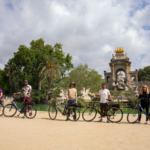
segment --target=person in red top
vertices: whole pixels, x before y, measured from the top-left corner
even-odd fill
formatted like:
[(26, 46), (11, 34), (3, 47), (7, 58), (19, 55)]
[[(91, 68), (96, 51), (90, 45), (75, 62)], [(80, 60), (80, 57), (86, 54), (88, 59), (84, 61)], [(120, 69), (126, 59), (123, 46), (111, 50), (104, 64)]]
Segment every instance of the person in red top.
[[(30, 102), (30, 95), (32, 88), (29, 84), (28, 86), (28, 82), (26, 79), (24, 82), (25, 86), (23, 86), (21, 92), (14, 93), (14, 97), (16, 94), (19, 94), (23, 93), (22, 101), (24, 105), (25, 103), (26, 102)], [(29, 114), (32, 115), (32, 112)], [(25, 115), (22, 117), (25, 118)], [(29, 107), (29, 109), (30, 109), (30, 108)]]

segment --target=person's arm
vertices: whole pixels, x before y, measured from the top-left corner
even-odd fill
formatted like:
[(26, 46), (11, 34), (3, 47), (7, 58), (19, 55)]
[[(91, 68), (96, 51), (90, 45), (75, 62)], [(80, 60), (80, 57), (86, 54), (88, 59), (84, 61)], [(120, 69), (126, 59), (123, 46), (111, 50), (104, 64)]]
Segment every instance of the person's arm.
[(0, 97), (1, 99), (3, 95), (3, 92), (1, 90)]
[(24, 92), (23, 91), (22, 89), (21, 92), (14, 93), (13, 95), (16, 96), (14, 95), (18, 95)]
[(76, 104), (77, 102), (77, 89), (76, 91)]
[(112, 102), (112, 98), (109, 90), (108, 91), (108, 96)]
[(68, 102), (68, 88), (66, 92), (66, 98)]
[(112, 95), (108, 95), (108, 96), (112, 102), (112, 100), (113, 100), (111, 96)]
[(98, 94), (95, 94), (91, 95), (95, 97), (96, 96), (97, 97), (101, 96), (100, 90)]

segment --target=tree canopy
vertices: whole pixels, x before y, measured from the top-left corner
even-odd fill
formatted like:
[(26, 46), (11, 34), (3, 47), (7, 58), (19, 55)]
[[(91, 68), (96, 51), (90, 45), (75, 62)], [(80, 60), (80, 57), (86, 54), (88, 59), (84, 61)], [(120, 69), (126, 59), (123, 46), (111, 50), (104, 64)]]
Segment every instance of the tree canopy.
[[(65, 55), (64, 51), (63, 53), (62, 45), (61, 43), (57, 43), (53, 46), (46, 44), (45, 43), (43, 39), (39, 39), (37, 40), (32, 40), (30, 43), (30, 47), (28, 47), (25, 45), (20, 45), (17, 52), (14, 52), (14, 57), (11, 59), (13, 64), (13, 71), (15, 72), (13, 75), (13, 88), (15, 91), (20, 89), (23, 84), (23, 82), (26, 78), (27, 79), (34, 89), (38, 89), (40, 79), (39, 74), (40, 71), (39, 66), (43, 61), (45, 58), (45, 56), (52, 56), (59, 61), (59, 63), (63, 69), (61, 76), (68, 70), (72, 68), (73, 68), (72, 60), (72, 56), (70, 56), (70, 54)], [(5, 65), (5, 66), (9, 65), (9, 62)]]
[(150, 81), (150, 66), (146, 66), (148, 67), (144, 67), (143, 69), (139, 69), (138, 74), (138, 80), (141, 81)]
[(87, 64), (83, 65), (84, 64), (79, 64), (78, 66), (73, 69), (64, 77), (63, 82), (64, 84), (62, 85), (66, 88), (68, 88), (70, 83), (73, 82), (75, 82), (77, 90), (79, 91), (82, 90), (83, 87), (85, 87), (85, 89), (91, 88), (90, 89), (90, 91), (93, 92), (98, 92), (100, 90), (102, 82), (104, 82), (104, 79), (102, 79), (102, 75), (99, 74), (96, 70), (92, 69), (89, 68)]

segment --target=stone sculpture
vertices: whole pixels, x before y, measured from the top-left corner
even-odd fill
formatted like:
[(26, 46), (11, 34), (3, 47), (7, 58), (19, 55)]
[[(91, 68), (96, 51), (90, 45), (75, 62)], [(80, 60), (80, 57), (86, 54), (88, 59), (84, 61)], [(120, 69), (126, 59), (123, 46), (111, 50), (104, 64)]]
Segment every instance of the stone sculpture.
[(91, 99), (89, 95), (88, 95), (90, 92), (90, 88), (86, 89), (85, 88), (84, 86), (83, 89), (80, 91), (81, 95), (82, 93), (81, 98), (86, 99)]
[(114, 90), (128, 90), (128, 87), (126, 83), (124, 83), (124, 78), (122, 73), (120, 72), (117, 76), (117, 83), (113, 82), (113, 84), (112, 84), (114, 88)]

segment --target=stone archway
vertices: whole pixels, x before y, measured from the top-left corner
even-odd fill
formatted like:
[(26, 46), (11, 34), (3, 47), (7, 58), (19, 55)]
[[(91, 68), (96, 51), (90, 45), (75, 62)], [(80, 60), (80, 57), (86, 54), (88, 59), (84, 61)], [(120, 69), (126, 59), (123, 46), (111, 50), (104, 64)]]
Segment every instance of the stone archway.
[(124, 69), (122, 68), (118, 68), (115, 73), (115, 80), (116, 78), (115, 82), (117, 82), (117, 75), (119, 72), (123, 72), (125, 76), (124, 75), (124, 80), (126, 84), (126, 73)]
[(110, 83), (110, 76), (107, 76), (106, 78), (106, 82), (109, 83)]
[(136, 81), (136, 75), (131, 75), (131, 81), (134, 82)]

